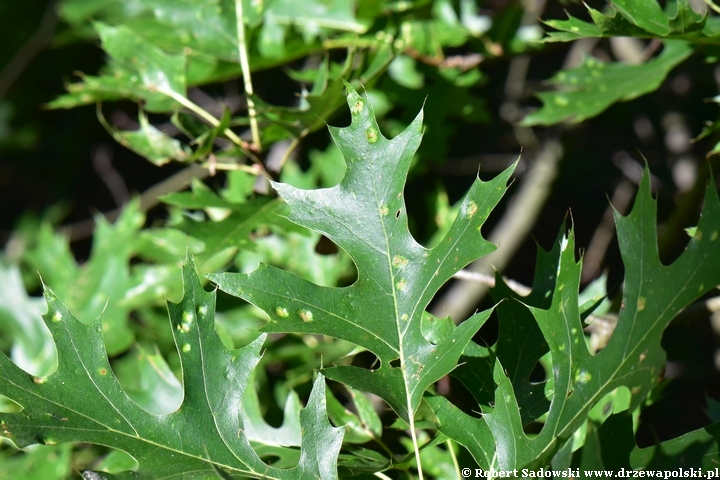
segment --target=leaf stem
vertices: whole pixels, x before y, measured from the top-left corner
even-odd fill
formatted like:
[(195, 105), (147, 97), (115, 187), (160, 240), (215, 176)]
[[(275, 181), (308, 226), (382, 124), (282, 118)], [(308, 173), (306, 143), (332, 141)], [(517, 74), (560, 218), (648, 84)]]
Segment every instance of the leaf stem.
[[(187, 109), (194, 113), (214, 127), (220, 126), (220, 121), (209, 112), (203, 108), (178, 93), (171, 90), (164, 90), (158, 90), (171, 98)], [(231, 140), (235, 143), (241, 146), (246, 145), (233, 131), (228, 128), (223, 133)]]
[(246, 94), (253, 144), (256, 151), (261, 152), (262, 150), (256, 113), (254, 102), (252, 97), (254, 94), (249, 66), (243, 16), (243, 9), (242, 0), (235, 0), (238, 41), (239, 60), (243, 74), (244, 86)]
[[(339, 38), (337, 39), (332, 39), (324, 40), (322, 44), (324, 50), (348, 48), (350, 47), (355, 48), (372, 48), (377, 47), (379, 43), (378, 39), (374, 38)], [(392, 36), (388, 35), (388, 36), (392, 42)]]
[[(220, 121), (207, 111), (185, 97), (173, 91), (172, 90), (158, 90), (179, 103), (184, 107), (196, 114), (209, 123), (211, 126), (216, 127), (220, 125)], [(228, 127), (223, 133), (234, 143), (243, 148), (247, 148), (247, 144), (241, 139), (231, 130)]]
[(390, 458), (394, 460), (395, 459), (395, 455), (389, 447), (383, 442), (381, 438), (374, 435), (373, 434), (373, 439), (376, 443), (389, 457)]
[[(196, 114), (212, 126), (216, 127), (220, 125), (220, 121), (207, 111), (187, 98), (172, 90), (157, 90), (176, 101), (184, 107)], [(271, 177), (258, 158), (248, 150), (249, 145), (235, 134), (230, 128), (226, 128), (223, 132), (230, 140), (241, 148), (244, 154), (251, 158), (256, 165), (258, 173), (270, 179)]]
[(711, 0), (703, 0), (705, 4), (713, 10), (718, 13), (720, 13), (720, 7), (716, 6)]
[(301, 132), (299, 136), (293, 139), (283, 155), (278, 168), (277, 171), (281, 171), (291, 156), (294, 151), (298, 146), (301, 140), (309, 133), (309, 129), (306, 129)]
[(461, 473), (460, 469), (454, 449), (453, 444), (454, 443), (452, 440), (448, 439), (446, 442), (448, 451), (449, 451), (458, 480), (461, 480), (463, 477)]
[(243, 171), (249, 173), (253, 175), (257, 175), (260, 173), (257, 166), (249, 166), (244, 164), (230, 163), (213, 163), (208, 161), (201, 164), (203, 168), (220, 170), (229, 171)]
[[(423, 473), (418, 442), (415, 426), (414, 417), (414, 413), (411, 409), (408, 413), (409, 422), (409, 426), (416, 460), (418, 472), (418, 479), (423, 480)], [(408, 405), (410, 408), (410, 397), (408, 397)]]

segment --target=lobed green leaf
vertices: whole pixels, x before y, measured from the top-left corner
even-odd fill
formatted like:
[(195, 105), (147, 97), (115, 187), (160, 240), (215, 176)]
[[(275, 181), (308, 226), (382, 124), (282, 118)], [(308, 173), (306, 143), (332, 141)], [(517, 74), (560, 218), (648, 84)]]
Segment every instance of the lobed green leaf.
[(137, 469), (119, 474), (117, 478), (157, 478), (181, 475), (192, 479), (215, 474), (256, 478), (337, 478), (336, 458), (342, 441), (342, 429), (332, 427), (327, 420), (323, 376), (317, 378), (306, 408), (299, 413), (302, 433), (299, 463), (291, 469), (281, 469), (265, 464), (252, 447), (245, 433), (242, 415), (244, 394), (251, 374), (259, 359), (264, 336), (241, 349), (229, 350), (223, 346), (214, 329), (215, 294), (203, 291), (191, 260), (184, 266), (184, 297), (180, 303), (169, 305), (172, 330), (182, 363), (184, 394), (181, 406), (171, 413), (155, 415), (143, 409), (124, 392), (110, 367), (102, 338), (102, 323), (98, 320), (88, 325), (78, 322), (49, 288), (45, 289), (48, 311), (44, 318), (58, 349), (58, 367), (56, 372), (46, 377), (34, 377), (21, 370), (4, 355), (0, 355), (0, 392), (23, 407), (20, 413), (0, 413), (0, 432), (20, 447), (38, 443), (86, 442), (110, 446), (128, 453), (137, 461)]
[(551, 125), (565, 121), (576, 123), (598, 115), (617, 102), (630, 100), (651, 92), (658, 88), (671, 70), (690, 56), (692, 52), (690, 45), (684, 42), (674, 41), (666, 41), (664, 50), (658, 57), (642, 64), (634, 65), (619, 63), (607, 63), (592, 57), (586, 57), (581, 66), (568, 70), (562, 70), (550, 79), (549, 83), (555, 86), (558, 90), (538, 93), (538, 98), (543, 102), (543, 106), (523, 119), (522, 125)]
[[(672, 265), (665, 266), (659, 260), (656, 225), (656, 202), (651, 198), (649, 176), (646, 172), (633, 208), (628, 216), (615, 215), (621, 252), (625, 268), (625, 284), (622, 307), (616, 328), (606, 347), (593, 357), (588, 349), (583, 332), (578, 301), (578, 292), (581, 264), (574, 259), (574, 238), (572, 233), (561, 241), (556, 278), (551, 278), (553, 285), (547, 296), (552, 301), (546, 306), (535, 306), (531, 296), (524, 300), (552, 354), (552, 378), (545, 389), (549, 402), (545, 423), (539, 434), (530, 438), (523, 430), (523, 424), (537, 415), (526, 417), (524, 410), (532, 405), (524, 402), (526, 375), (517, 376), (518, 369), (510, 362), (503, 368), (500, 343), (493, 348), (498, 358), (488, 363), (495, 381), (494, 404), (484, 407), (482, 418), (473, 418), (451, 406), (447, 400), (438, 398), (428, 400), (438, 417), (440, 431), (467, 447), (481, 465), (488, 466), (491, 458), (498, 469), (509, 469), (546, 465), (585, 421), (591, 408), (607, 394), (618, 388), (627, 388), (631, 395), (629, 405), (631, 411), (640, 405), (657, 382), (665, 362), (665, 354), (661, 346), (662, 332), (677, 313), (720, 283), (720, 249), (717, 242), (720, 237), (720, 202), (715, 188), (708, 188), (699, 224), (684, 253)], [(523, 355), (531, 360), (539, 355), (536, 344), (529, 342)], [(499, 309), (500, 324), (516, 322)], [(532, 395), (543, 395), (537, 391)]]
[(297, 332), (327, 335), (349, 341), (375, 353), (381, 364), (375, 371), (351, 366), (336, 366), (323, 371), (329, 377), (357, 389), (378, 394), (404, 419), (412, 417), (428, 387), (455, 368), (457, 360), (472, 336), (490, 315), (490, 311), (475, 314), (445, 338), (434, 344), (426, 340), (421, 329), (422, 314), (435, 293), (457, 270), (495, 248), (480, 235), (480, 227), (505, 191), (512, 167), (488, 183), (476, 180), (465, 199), (459, 215), (439, 246), (427, 249), (418, 244), (409, 233), (403, 190), (409, 166), (421, 139), (422, 112), (402, 134), (389, 141), (382, 135), (369, 102), (346, 83), (348, 104), (353, 115), (350, 127), (329, 129), (345, 159), (348, 170), (338, 186), (315, 190), (301, 190), (282, 183), (272, 185), (289, 206), (291, 221), (321, 233), (347, 252), (356, 264), (359, 279), (347, 288), (321, 287), (287, 272), (264, 264), (250, 274), (216, 274), (207, 276), (223, 290), (255, 304), (270, 316), (270, 321), (262, 330), (269, 332)]

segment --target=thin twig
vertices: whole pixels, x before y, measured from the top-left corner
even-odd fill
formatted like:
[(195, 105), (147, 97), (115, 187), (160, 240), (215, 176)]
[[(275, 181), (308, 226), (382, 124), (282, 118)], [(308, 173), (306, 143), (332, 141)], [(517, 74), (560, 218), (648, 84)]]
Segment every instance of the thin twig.
[(716, 6), (711, 0), (703, 0), (705, 4), (717, 13), (720, 13), (720, 7)]
[(606, 210), (600, 223), (592, 237), (583, 259), (582, 275), (581, 280), (584, 283), (598, 276), (602, 268), (602, 263), (606, 253), (615, 235), (615, 225), (613, 211), (616, 210), (624, 215), (632, 199), (634, 191), (633, 185), (630, 180), (623, 178), (614, 190), (612, 198), (609, 205)]
[[(185, 97), (171, 90), (157, 90), (168, 96), (179, 103), (184, 107), (196, 114), (212, 126), (216, 127), (220, 125), (220, 121), (207, 111)], [(233, 131), (228, 128), (222, 132), (234, 143), (244, 149), (248, 149), (249, 145), (237, 136)]]
[(210, 176), (214, 176), (214, 171), (218, 170), (223, 171), (243, 171), (250, 174), (254, 175), (258, 175), (259, 173), (257, 165), (250, 166), (242, 164), (232, 163), (220, 163), (216, 161), (209, 160), (200, 164), (204, 168), (208, 169)]
[(242, 0), (235, 0), (236, 10), (236, 15), (238, 42), (239, 59), (243, 75), (244, 85), (246, 96), (254, 149), (258, 152), (262, 152), (262, 146), (260, 138), (256, 112), (253, 99), (254, 94), (249, 66), (243, 16), (243, 4)]
[(22, 74), (35, 57), (44, 49), (51, 39), (57, 25), (57, 15), (55, 11), (57, 0), (54, 0), (48, 3), (36, 31), (24, 43), (7, 63), (0, 74), (0, 98), (4, 98), (7, 93), (12, 86)]
[(122, 207), (130, 200), (130, 194), (124, 180), (118, 171), (112, 164), (112, 156), (113, 152), (110, 147), (104, 145), (97, 148), (93, 154), (92, 162), (95, 170), (98, 175), (110, 192), (117, 207)]
[(279, 164), (278, 170), (280, 172), (292, 155), (294, 151), (299, 145), (301, 141), (310, 131), (306, 128), (298, 137), (294, 138), (286, 150)]
[[(453, 275), (453, 278), (461, 280), (483, 284), (490, 288), (494, 287), (496, 283), (495, 278), (493, 275), (467, 270), (460, 270)], [(530, 294), (532, 290), (531, 288), (513, 280), (503, 277), (503, 280), (508, 287), (516, 293), (522, 296), (526, 296)]]
[[(192, 165), (178, 172), (157, 184), (151, 187), (140, 195), (140, 210), (144, 212), (149, 210), (159, 203), (159, 197), (169, 193), (179, 191), (189, 186), (192, 178), (196, 178), (203, 179), (209, 177), (209, 171), (205, 168), (199, 165)], [(70, 241), (76, 241), (92, 236), (96, 221), (92, 218), (59, 227), (59, 231), (68, 237)], [(120, 214), (123, 208), (117, 208), (101, 214), (109, 221), (114, 221)]]
[(458, 480), (461, 480), (463, 477), (461, 473), (460, 467), (453, 447), (453, 441), (449, 439), (446, 442), (447, 448), (452, 460), (452, 461)]

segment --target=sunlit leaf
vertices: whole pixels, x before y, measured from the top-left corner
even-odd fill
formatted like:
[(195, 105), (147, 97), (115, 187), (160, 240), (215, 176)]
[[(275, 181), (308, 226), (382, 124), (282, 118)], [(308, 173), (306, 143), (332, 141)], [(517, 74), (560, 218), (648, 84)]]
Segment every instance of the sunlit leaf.
[(349, 254), (357, 265), (358, 281), (343, 289), (319, 286), (289, 273), (263, 264), (251, 274), (221, 274), (208, 276), (224, 291), (241, 297), (263, 309), (271, 318), (264, 330), (270, 332), (300, 332), (328, 335), (349, 341), (369, 350), (380, 358), (380, 366), (373, 371), (356, 367), (342, 366), (326, 369), (324, 374), (353, 388), (378, 394), (404, 419), (412, 418), (426, 388), (453, 369), (464, 347), (491, 312), (478, 313), (456, 328), (449, 336), (434, 344), (427, 341), (420, 330), (423, 312), (437, 290), (457, 271), (473, 260), (492, 251), (494, 247), (481, 237), (479, 230), (492, 208), (504, 193), (512, 168), (486, 184), (477, 179), (466, 197), (458, 217), (441, 244), (431, 250), (420, 246), (408, 232), (403, 190), (409, 164), (421, 140), (422, 114), (401, 134), (389, 141), (380, 133), (370, 104), (347, 84), (347, 101), (354, 119), (348, 128), (331, 128), (331, 132), (347, 163), (345, 178), (335, 187), (316, 190), (300, 190), (282, 183), (272, 184), (290, 208), (289, 220), (322, 233)]

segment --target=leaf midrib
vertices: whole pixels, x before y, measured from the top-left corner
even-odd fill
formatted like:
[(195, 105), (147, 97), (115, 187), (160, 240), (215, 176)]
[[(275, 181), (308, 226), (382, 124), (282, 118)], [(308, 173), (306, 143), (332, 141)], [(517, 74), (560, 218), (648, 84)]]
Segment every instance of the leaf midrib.
[[(693, 271), (691, 275), (688, 275), (684, 285), (678, 289), (676, 294), (663, 310), (656, 320), (652, 323), (652, 327), (647, 329), (641, 337), (640, 341), (636, 342), (635, 347), (628, 352), (627, 347), (630, 339), (629, 337), (623, 359), (619, 362), (617, 367), (597, 391), (590, 398), (583, 408), (578, 411), (559, 431), (555, 430), (554, 435), (550, 436), (553, 440), (564, 434), (574, 422), (600, 398), (601, 394), (605, 395), (607, 386), (614, 381), (623, 377), (616, 377), (618, 373), (644, 342), (649, 333), (654, 330), (680, 295), (685, 291), (689, 282), (693, 277), (699, 267), (704, 262), (700, 261), (695, 263), (696, 267)], [(552, 446), (553, 442), (549, 440), (536, 457), (545, 453)], [(634, 328), (637, 318), (637, 310), (632, 318)], [(640, 296), (644, 282), (641, 281), (638, 296)], [(641, 241), (643, 254), (646, 246)], [(660, 268), (671, 268), (660, 264)], [(641, 258), (641, 263), (644, 262), (644, 254)], [(707, 258), (708, 254), (706, 253), (703, 258)], [(563, 402), (563, 407), (567, 402)], [(641, 274), (640, 278), (644, 278)]]

